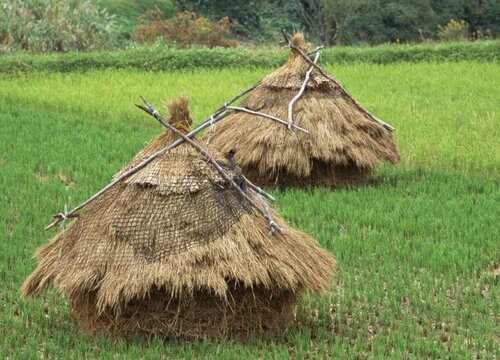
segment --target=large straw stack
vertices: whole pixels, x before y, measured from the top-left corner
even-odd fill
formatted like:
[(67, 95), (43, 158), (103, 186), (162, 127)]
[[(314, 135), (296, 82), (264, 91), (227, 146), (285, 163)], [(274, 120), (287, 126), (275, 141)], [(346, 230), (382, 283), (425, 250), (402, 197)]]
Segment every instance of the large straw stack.
[[(86, 207), (77, 219), (37, 251), (39, 265), (23, 285), (24, 296), (36, 296), (52, 284), (70, 299), (73, 314), (82, 330), (92, 332), (103, 331), (113, 336), (120, 334), (130, 337), (138, 333), (161, 336), (175, 335), (187, 338), (206, 336), (223, 337), (234, 335), (245, 336), (257, 331), (280, 330), (287, 326), (296, 297), (307, 290), (318, 292), (328, 288), (335, 262), (330, 254), (319, 247), (311, 237), (288, 226), (278, 214), (272, 211), (275, 221), (285, 232), (270, 234), (268, 222), (243, 199), (214, 168), (188, 144), (184, 143), (156, 159), (143, 169), (119, 183)], [(166, 130), (137, 155), (122, 172), (178, 138), (172, 131)], [(191, 121), (185, 100), (170, 105), (171, 124), (185, 133)], [(215, 151), (209, 151), (230, 176), (255, 201), (256, 195), (245, 187), (239, 169)]]

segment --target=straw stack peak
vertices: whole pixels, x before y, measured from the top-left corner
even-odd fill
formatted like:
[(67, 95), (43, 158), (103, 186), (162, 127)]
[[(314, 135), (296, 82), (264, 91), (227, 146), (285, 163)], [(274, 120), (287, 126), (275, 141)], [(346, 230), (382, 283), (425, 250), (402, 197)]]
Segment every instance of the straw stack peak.
[(189, 132), (189, 127), (191, 126), (192, 122), (188, 105), (188, 97), (182, 97), (175, 101), (170, 102), (167, 106), (168, 111), (169, 115), (170, 124), (179, 130), (185, 133)]
[[(308, 51), (308, 47), (306, 43), (304, 38), (304, 34), (300, 32), (297, 32), (292, 36), (290, 40), (291, 44), (299, 48), (303, 51), (306, 52)], [(296, 50), (292, 49), (292, 54), (293, 52), (294, 56), (299, 56), (299, 54)]]

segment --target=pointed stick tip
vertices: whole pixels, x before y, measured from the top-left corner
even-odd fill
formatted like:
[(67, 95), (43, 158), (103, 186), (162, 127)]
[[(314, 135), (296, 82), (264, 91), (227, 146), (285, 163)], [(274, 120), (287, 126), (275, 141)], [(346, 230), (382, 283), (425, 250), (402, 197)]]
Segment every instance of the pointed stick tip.
[(290, 43), (289, 40), (288, 36), (285, 29), (282, 29), (281, 31), (283, 36), (286, 43), (288, 44)]

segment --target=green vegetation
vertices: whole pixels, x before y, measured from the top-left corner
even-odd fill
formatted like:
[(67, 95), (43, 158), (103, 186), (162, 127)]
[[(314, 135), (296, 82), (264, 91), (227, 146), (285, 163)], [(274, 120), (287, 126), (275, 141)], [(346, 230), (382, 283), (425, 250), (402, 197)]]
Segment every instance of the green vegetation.
[(151, 10), (142, 15), (139, 20), (139, 24), (136, 30), (136, 38), (138, 42), (152, 44), (159, 40), (167, 42), (178, 49), (184, 49), (194, 47), (205, 47), (209, 48), (220, 47), (238, 47), (239, 43), (234, 39), (231, 33), (232, 24), (228, 18), (224, 17), (216, 23), (200, 16), (193, 12), (182, 12), (169, 19), (165, 19), (163, 13), (159, 10)]
[[(213, 0), (209, 1), (189, 0), (3, 0), (0, 6), (0, 54), (21, 51), (36, 53), (83, 51), (98, 49), (124, 49), (139, 42), (165, 39), (182, 48), (189, 46), (207, 47), (220, 46), (233, 47), (239, 42), (244, 45), (265, 44), (272, 41), (282, 40), (281, 29), (291, 32), (299, 30), (304, 31), (309, 39), (327, 46), (336, 45), (356, 45), (399, 43), (419, 43), (431, 41), (454, 41), (496, 39), (500, 32), (500, 3), (496, 0), (335, 0)], [(187, 26), (190, 18), (197, 20)], [(157, 14), (152, 20), (151, 14)]]
[[(416, 1), (400, 0), (245, 0), (213, 0), (209, 1), (189, 0), (174, 0), (180, 11), (186, 10), (193, 11), (217, 21), (225, 15), (239, 24), (236, 28), (237, 32), (251, 38), (258, 40), (280, 37), (279, 29), (289, 30), (304, 29), (309, 37), (313, 38), (326, 45), (377, 44), (391, 42), (419, 42), (425, 39), (435, 39), (440, 38), (458, 40), (462, 38), (475, 39), (497, 37), (500, 30), (500, 3), (496, 0), (420, 0)], [(451, 19), (463, 20), (465, 25), (460, 28), (466, 33), (451, 31), (443, 37), (437, 31), (439, 25), (446, 27)]]
[(24, 51), (32, 53), (65, 52), (70, 51), (86, 51), (113, 47), (115, 38), (115, 23), (112, 15), (108, 14), (106, 10), (98, 7), (90, 0), (7, 0), (0, 3), (0, 54), (5, 52)]
[[(289, 51), (280, 50), (276, 47), (250, 50), (244, 49), (194, 49), (178, 51), (167, 47), (163, 44), (159, 43), (153, 46), (134, 48), (124, 51), (38, 55), (19, 54), (0, 57), (0, 73), (11, 73), (40, 71), (53, 72), (64, 72), (85, 71), (97, 69), (134, 69), (148, 71), (160, 71), (191, 70), (199, 68), (213, 68), (217, 69), (226, 67), (249, 68), (265, 68), (281, 66), (289, 56)], [(323, 49), (321, 61), (324, 64), (334, 64), (358, 62), (376, 64), (387, 64), (401, 62), (416, 62), (427, 61), (432, 62), (455, 61), (500, 62), (500, 40), (464, 43), (442, 43), (411, 45), (385, 45), (364, 48), (342, 47)]]
[(0, 203), (0, 232), (3, 236), (0, 245), (0, 300), (0, 357), (5, 358), (192, 358), (322, 358), (408, 357), (425, 358), (493, 358), (499, 356), (498, 336), (500, 251), (498, 247), (500, 209), (499, 150), (500, 67), (498, 63), (450, 62), (380, 65), (363, 63), (328, 67), (365, 107), (397, 128), (395, 135), (402, 154), (401, 166), (377, 168), (373, 183), (365, 187), (336, 191), (317, 190), (276, 192), (277, 206), (290, 223), (310, 234), (338, 257), (339, 275), (330, 292), (320, 297), (307, 296), (299, 306), (293, 327), (285, 334), (265, 342), (254, 339), (247, 343), (203, 340), (189, 343), (177, 340), (147, 342), (138, 339), (129, 343), (79, 334), (71, 321), (66, 301), (53, 290), (34, 302), (20, 299), (19, 287), (35, 265), (32, 252), (56, 233), (42, 229), (66, 203), (72, 207), (107, 183), (113, 174), (161, 128), (133, 106), (141, 93), (160, 108), (161, 100), (184, 94), (190, 95), (193, 117), (199, 122), (228, 98), (268, 74), (269, 69), (245, 70), (198, 70), (190, 72), (146, 72), (135, 70), (103, 70), (66, 74), (32, 73), (0, 76)]

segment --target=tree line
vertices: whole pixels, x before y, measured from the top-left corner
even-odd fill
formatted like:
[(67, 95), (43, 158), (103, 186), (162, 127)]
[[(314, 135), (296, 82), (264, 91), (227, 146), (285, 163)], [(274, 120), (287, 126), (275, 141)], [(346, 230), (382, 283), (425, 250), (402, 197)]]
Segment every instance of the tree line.
[(194, 11), (215, 20), (226, 16), (235, 22), (234, 30), (237, 34), (258, 40), (264, 40), (277, 36), (279, 28), (289, 31), (303, 30), (312, 38), (326, 45), (344, 45), (377, 44), (391, 42), (419, 42), (427, 40), (450, 40), (486, 38), (496, 38), (500, 30), (500, 1), (496, 0), (268, 0), (173, 0), (180, 11)]

